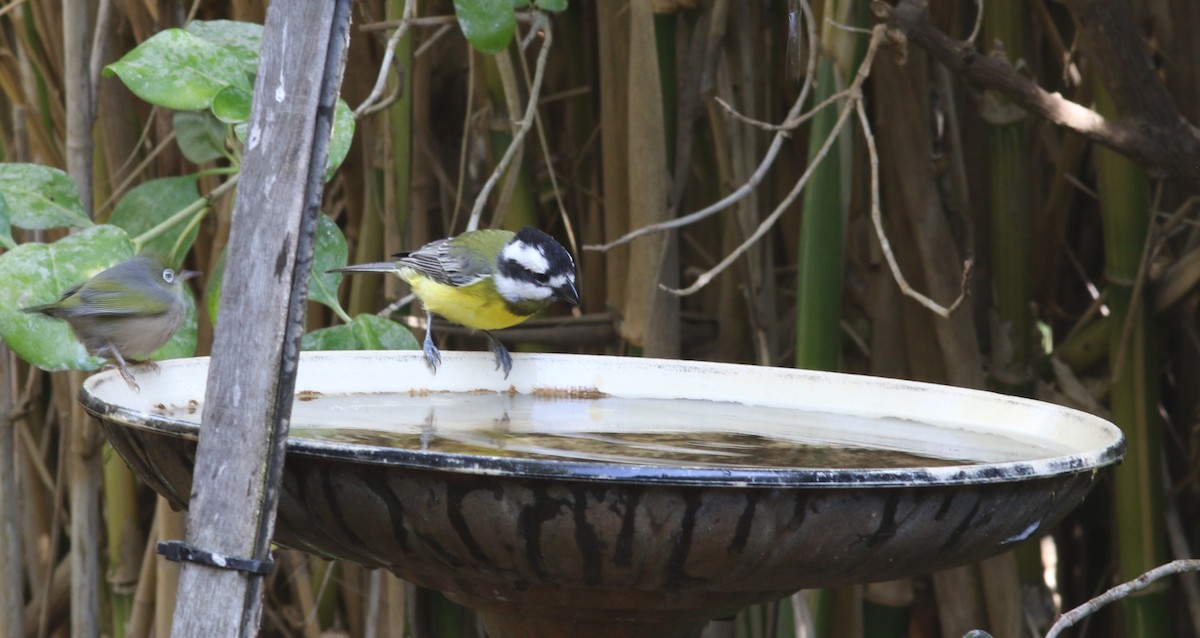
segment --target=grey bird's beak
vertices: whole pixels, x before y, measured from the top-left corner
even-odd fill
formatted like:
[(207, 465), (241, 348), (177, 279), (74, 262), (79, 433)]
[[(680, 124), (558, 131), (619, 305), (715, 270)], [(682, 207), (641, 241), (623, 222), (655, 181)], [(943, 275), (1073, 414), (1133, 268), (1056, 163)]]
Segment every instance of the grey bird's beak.
[(555, 290), (556, 297), (573, 305), (578, 306), (580, 302), (580, 298), (573, 282), (568, 282)]
[(198, 276), (203, 273), (199, 271), (184, 270), (177, 273), (176, 277), (177, 281), (182, 282), (187, 280)]

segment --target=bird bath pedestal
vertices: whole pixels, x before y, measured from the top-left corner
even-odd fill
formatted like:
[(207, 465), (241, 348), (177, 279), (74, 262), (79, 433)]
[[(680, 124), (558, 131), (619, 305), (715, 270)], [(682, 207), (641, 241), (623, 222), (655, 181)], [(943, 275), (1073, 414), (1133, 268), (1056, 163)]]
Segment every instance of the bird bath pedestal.
[[(491, 354), (445, 352), (439, 373), (431, 375), (418, 352), (305, 353), (301, 359), (277, 519), (276, 543), (391, 571), (407, 581), (438, 590), (479, 613), (492, 638), (697, 636), (707, 621), (806, 588), (908, 577), (975, 561), (1044, 533), (1087, 495), (1101, 469), (1120, 460), (1124, 443), (1119, 429), (1102, 419), (1062, 407), (977, 391), (869, 377), (774, 368), (632, 358), (517, 354), (509, 379), (496, 372)], [(140, 393), (134, 393), (113, 370), (90, 377), (80, 397), (133, 470), (176, 507), (187, 507), (208, 359), (164, 361), (160, 374), (139, 373)]]

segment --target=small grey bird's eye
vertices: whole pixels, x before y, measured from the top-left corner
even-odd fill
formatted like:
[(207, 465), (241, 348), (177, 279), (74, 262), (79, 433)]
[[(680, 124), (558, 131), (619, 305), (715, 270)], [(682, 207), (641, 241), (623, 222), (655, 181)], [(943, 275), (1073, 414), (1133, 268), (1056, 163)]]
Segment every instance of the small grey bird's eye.
[(163, 270), (162, 274), (162, 278), (165, 282), (169, 284), (173, 283), (175, 278), (175, 274), (172, 270), (168, 268)]
[(547, 284), (550, 278), (549, 273), (539, 273), (535, 275), (536, 281), (540, 284)]

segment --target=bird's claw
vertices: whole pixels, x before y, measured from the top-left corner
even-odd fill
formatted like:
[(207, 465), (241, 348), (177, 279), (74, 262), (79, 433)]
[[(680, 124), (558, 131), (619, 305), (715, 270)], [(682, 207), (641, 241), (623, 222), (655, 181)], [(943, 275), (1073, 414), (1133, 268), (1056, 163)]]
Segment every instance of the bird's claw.
[(102, 368), (103, 371), (111, 368), (115, 368), (119, 371), (120, 375), (126, 382), (131, 390), (132, 390), (136, 393), (140, 393), (140, 387), (136, 382), (133, 376), (125, 365), (118, 363), (107, 363)]
[(422, 348), (426, 362), (432, 372), (436, 374), (438, 367), (441, 363), (441, 359), (440, 352), (430, 337), (429, 333), (427, 333)]
[(503, 370), (504, 378), (507, 379), (512, 367), (512, 357), (504, 345), (495, 337), (489, 333), (485, 332), (492, 350), (495, 356), (497, 370)]

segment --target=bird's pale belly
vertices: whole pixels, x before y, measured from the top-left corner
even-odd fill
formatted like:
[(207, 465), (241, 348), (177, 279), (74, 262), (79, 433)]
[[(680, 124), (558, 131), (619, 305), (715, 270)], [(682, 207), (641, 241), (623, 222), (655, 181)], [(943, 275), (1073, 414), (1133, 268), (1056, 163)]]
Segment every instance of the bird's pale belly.
[(530, 315), (520, 315), (512, 313), (501, 297), (497, 294), (491, 281), (487, 279), (459, 288), (439, 283), (428, 278), (415, 278), (409, 281), (414, 293), (422, 302), (426, 310), (469, 328), (480, 330), (495, 330), (510, 327), (528, 319)]

